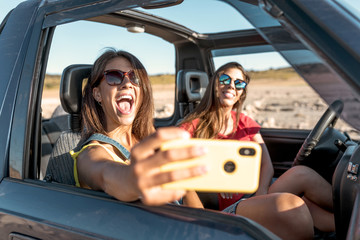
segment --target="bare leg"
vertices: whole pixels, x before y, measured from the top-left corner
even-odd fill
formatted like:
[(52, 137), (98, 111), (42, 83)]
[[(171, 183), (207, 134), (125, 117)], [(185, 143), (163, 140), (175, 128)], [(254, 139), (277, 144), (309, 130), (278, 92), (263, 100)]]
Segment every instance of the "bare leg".
[(309, 200), (316, 204), (322, 208), (332, 211), (333, 207), (332, 192), (332, 188), (330, 184), (316, 172), (312, 169), (308, 167), (304, 166), (295, 166), (287, 171), (283, 174), (271, 185), (269, 189), (269, 193), (282, 192), (287, 192), (292, 193), (298, 196), (305, 196)]
[(313, 219), (314, 225), (315, 227), (321, 231), (326, 232), (334, 232), (335, 230), (335, 223), (334, 214), (320, 207), (304, 197), (303, 198), (303, 199), (308, 207)]
[(236, 210), (236, 214), (249, 218), (260, 224), (274, 233), (283, 239), (290, 239), (294, 240), (299, 239), (312, 239), (314, 234), (313, 229), (313, 222), (309, 210), (303, 200), (297, 196), (287, 193), (275, 193), (253, 197), (239, 203)]

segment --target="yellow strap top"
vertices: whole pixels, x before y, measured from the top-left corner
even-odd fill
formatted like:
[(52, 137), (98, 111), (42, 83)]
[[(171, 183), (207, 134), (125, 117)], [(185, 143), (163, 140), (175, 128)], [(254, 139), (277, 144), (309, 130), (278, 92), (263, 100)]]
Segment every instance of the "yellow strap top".
[(81, 150), (77, 152), (75, 152), (72, 150), (71, 149), (70, 154), (74, 161), (74, 169), (73, 167), (74, 172), (74, 176), (75, 182), (77, 187), (80, 187), (79, 179), (78, 178), (77, 163), (77, 159), (78, 155), (88, 147), (91, 146), (100, 146), (108, 152), (113, 159), (115, 161), (129, 166), (130, 162), (128, 159), (124, 160), (122, 159), (117, 155), (101, 144), (99, 143), (90, 143), (88, 144), (83, 146)]

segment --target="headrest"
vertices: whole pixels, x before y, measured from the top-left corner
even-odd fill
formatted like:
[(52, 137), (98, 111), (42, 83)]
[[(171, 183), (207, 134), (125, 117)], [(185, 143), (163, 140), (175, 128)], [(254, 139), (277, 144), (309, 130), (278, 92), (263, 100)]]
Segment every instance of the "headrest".
[(204, 94), (209, 81), (207, 73), (202, 71), (196, 70), (180, 70), (177, 75), (176, 82), (177, 80), (177, 88), (176, 97), (178, 102), (193, 102), (200, 101), (202, 98)]
[(89, 77), (91, 72), (92, 65), (79, 64), (75, 64), (69, 66), (65, 68), (62, 74), (60, 89), (60, 100), (63, 108), (67, 113), (72, 114), (80, 114), (81, 110), (82, 96), (82, 88), (83, 80)]

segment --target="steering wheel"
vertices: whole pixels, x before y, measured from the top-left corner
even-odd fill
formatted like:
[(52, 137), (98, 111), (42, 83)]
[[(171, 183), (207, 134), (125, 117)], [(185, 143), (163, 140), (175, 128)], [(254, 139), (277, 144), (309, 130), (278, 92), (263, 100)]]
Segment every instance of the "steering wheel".
[(340, 100), (336, 100), (331, 104), (325, 112), (317, 123), (314, 128), (307, 137), (295, 158), (292, 166), (301, 165), (309, 165), (310, 157), (309, 157), (313, 150), (318, 144), (320, 139), (324, 132), (328, 127), (333, 128), (335, 125), (343, 109), (344, 103)]

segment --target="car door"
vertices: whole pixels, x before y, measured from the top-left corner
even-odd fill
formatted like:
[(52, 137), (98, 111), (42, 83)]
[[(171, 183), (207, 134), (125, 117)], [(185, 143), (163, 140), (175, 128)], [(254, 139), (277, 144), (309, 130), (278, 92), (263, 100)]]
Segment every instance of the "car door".
[[(111, 14), (116, 9), (120, 11), (129, 7), (144, 6), (160, 1), (67, 1), (27, 1), (19, 5), (11, 14), (1, 29), (0, 42), (1, 76), (0, 103), (1, 140), (0, 149), (1, 178), (0, 189), (0, 238), (5, 239), (170, 239), (198, 239), (204, 236), (215, 238), (238, 239), (251, 237), (257, 239), (278, 239), (265, 229), (247, 220), (213, 212), (186, 208), (179, 206), (171, 205), (160, 207), (147, 207), (138, 202), (126, 203), (118, 201), (104, 193), (45, 181), (39, 178), (38, 171), (41, 158), (41, 96), (52, 39), (56, 26), (81, 19), (87, 19), (100, 15)], [(161, 1), (165, 3), (174, 3), (174, 1)]]

